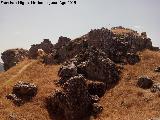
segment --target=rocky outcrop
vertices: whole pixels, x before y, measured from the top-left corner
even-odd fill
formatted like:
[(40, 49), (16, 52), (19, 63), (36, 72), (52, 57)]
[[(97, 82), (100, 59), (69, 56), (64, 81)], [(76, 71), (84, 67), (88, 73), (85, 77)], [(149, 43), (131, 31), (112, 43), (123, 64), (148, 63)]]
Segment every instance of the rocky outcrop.
[(37, 94), (37, 86), (34, 84), (26, 82), (20, 81), (13, 86), (13, 90), (12, 93), (6, 96), (8, 100), (9, 99), (13, 100), (14, 103), (19, 106), (23, 104), (25, 102), (31, 99)]
[(147, 89), (151, 88), (153, 84), (153, 81), (151, 80), (152, 79), (147, 76), (142, 76), (138, 78), (138, 80), (137, 84), (140, 88)]
[(55, 49), (59, 49), (64, 46), (65, 46), (70, 43), (71, 39), (66, 37), (60, 36), (58, 40), (58, 44), (57, 42), (54, 46)]
[(91, 47), (87, 49), (86, 49), (80, 53), (73, 59), (72, 60), (77, 67), (77, 71), (79, 74), (83, 74), (87, 79), (98, 80), (105, 83), (110, 84), (114, 84), (118, 81), (119, 77), (119, 73), (117, 69), (115, 64), (109, 59), (105, 53), (100, 50), (99, 50), (95, 48)]
[[(54, 45), (53, 46), (49, 40), (45, 40), (40, 44), (32, 45), (32, 46), (29, 51), (31, 59), (32, 58), (37, 58), (37, 51), (38, 49), (42, 49), (46, 54), (43, 58), (43, 62), (47, 64), (57, 64), (62, 63), (72, 58), (76, 55), (83, 51), (83, 49), (86, 49), (92, 47), (92, 46), (105, 52), (111, 60), (117, 63), (122, 63), (127, 61), (127, 53), (131, 53), (133, 58), (133, 56), (137, 56), (136, 52), (139, 51), (146, 49), (151, 49), (151, 50), (156, 49), (158, 48), (153, 47), (150, 38), (148, 38), (146, 33), (145, 32), (141, 33), (141, 35), (136, 31), (126, 28), (119, 26), (120, 27), (115, 27), (110, 30), (106, 28), (96, 29), (90, 31), (90, 32), (83, 36), (76, 39), (72, 40), (69, 38), (61, 36), (58, 41), (59, 42)], [(138, 58), (137, 60), (135, 60), (128, 63), (135, 64), (135, 62), (138, 62)], [(133, 60), (133, 59), (129, 59), (129, 60)]]
[(4, 69), (7, 70), (12, 67), (14, 66), (19, 62), (23, 60), (28, 57), (28, 50), (22, 49), (17, 49), (19, 48), (15, 49), (10, 49), (3, 52), (1, 57), (4, 63)]
[(52, 52), (54, 48), (53, 43), (52, 45), (51, 41), (48, 40), (50, 39), (44, 39), (43, 42), (42, 42), (39, 44), (35, 44), (31, 45), (31, 48), (29, 50), (29, 57), (33, 59), (36, 59), (38, 56), (38, 51), (39, 49), (43, 50), (46, 54), (52, 53)]
[(119, 78), (119, 73), (116, 66), (107, 56), (104, 52), (93, 47), (86, 47), (73, 58), (63, 64), (58, 73), (59, 77), (60, 75), (60, 80), (57, 82), (60, 84), (61, 90), (55, 92), (47, 98), (46, 102), (48, 107), (49, 111), (53, 111), (54, 114), (63, 113), (66, 119), (69, 120), (79, 120), (91, 114), (94, 115), (98, 114), (103, 111), (103, 107), (97, 103), (99, 101), (99, 97), (102, 97), (107, 89), (114, 85), (118, 82)]
[(48, 109), (52, 110), (55, 113), (53, 114), (58, 114), (57, 112), (63, 113), (65, 117), (66, 120), (81, 120), (85, 117), (89, 115), (93, 112), (102, 111), (102, 107), (100, 106), (95, 106), (93, 100), (93, 96), (90, 95), (87, 89), (86, 83), (84, 77), (80, 75), (72, 77), (66, 81), (62, 87), (62, 90), (56, 91), (51, 95), (47, 98), (46, 102), (47, 102)]

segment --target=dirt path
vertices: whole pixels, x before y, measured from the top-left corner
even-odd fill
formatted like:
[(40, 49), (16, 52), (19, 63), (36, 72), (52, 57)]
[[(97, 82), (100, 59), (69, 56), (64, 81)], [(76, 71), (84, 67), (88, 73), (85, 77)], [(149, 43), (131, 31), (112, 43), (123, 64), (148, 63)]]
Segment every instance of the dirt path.
[(9, 79), (10, 80), (8, 80), (1, 85), (0, 88), (0, 89), (4, 86), (10, 82), (24, 71), (31, 65), (37, 61), (31, 61), (31, 62), (23, 66), (16, 74), (11, 76)]
[(32, 64), (36, 61), (33, 61), (29, 63), (22, 67), (17, 73), (18, 74), (13, 75), (10, 79), (11, 80), (15, 78), (25, 70)]

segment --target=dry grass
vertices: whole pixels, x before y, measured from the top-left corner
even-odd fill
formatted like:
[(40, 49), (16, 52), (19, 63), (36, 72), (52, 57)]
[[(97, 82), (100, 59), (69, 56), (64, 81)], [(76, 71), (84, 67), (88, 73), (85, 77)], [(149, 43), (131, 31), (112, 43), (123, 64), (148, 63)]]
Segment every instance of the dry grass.
[(116, 29), (112, 29), (111, 31), (116, 34), (124, 35), (125, 34), (129, 34), (131, 33), (137, 35), (139, 34), (130, 29), (124, 29), (118, 28)]
[(155, 67), (160, 65), (160, 52), (154, 52), (147, 50), (141, 54), (141, 62), (135, 65), (126, 65), (122, 73), (120, 82), (119, 83), (116, 87), (106, 93), (103, 97), (100, 102), (103, 106), (104, 110), (97, 119), (98, 120), (148, 120), (149, 118), (160, 117), (160, 95), (156, 93), (151, 93), (150, 90), (144, 90), (136, 86), (137, 81), (138, 77), (142, 75), (146, 75), (152, 78), (155, 82), (160, 82), (160, 73), (156, 73), (153, 71)]
[[(44, 65), (37, 61), (25, 61), (7, 71), (1, 75), (0, 81), (4, 81), (1, 84), (0, 99), (0, 120), (10, 120), (13, 118), (15, 118), (19, 120), (46, 120), (50, 119), (47, 110), (45, 109), (44, 102), (44, 98), (50, 94), (50, 93), (56, 89), (56, 87), (54, 81), (55, 81), (60, 78), (58, 78), (57, 73), (59, 69), (59, 67), (58, 65), (48, 66)], [(38, 94), (34, 97), (32, 101), (25, 104), (23, 106), (17, 107), (10, 101), (5, 98), (5, 96), (9, 93), (11, 93), (13, 85), (20, 80), (21, 80), (34, 83), (38, 86)], [(33, 64), (32, 64), (25, 69), (22, 73), (17, 76), (13, 78), (12, 78), (13, 74), (17, 74), (19, 70), (20, 70), (29, 62), (33, 62)], [(10, 80), (10, 76), (12, 79), (13, 80)], [(7, 81), (7, 85), (6, 83)]]
[[(0, 74), (0, 82), (1, 86), (0, 97), (0, 120), (11, 120), (16, 117), (19, 120), (50, 120), (49, 115), (47, 111), (44, 106), (44, 98), (49, 95), (52, 91), (56, 89), (55, 83), (53, 82), (60, 78), (58, 78), (57, 74), (59, 67), (58, 65), (47, 66), (37, 61), (28, 60), (23, 62), (12, 68), (6, 72)], [(147, 75), (155, 81), (160, 82), (160, 73), (154, 73), (154, 68), (160, 64), (160, 52), (154, 52), (147, 50), (141, 53), (141, 62), (135, 65), (126, 65), (122, 73), (120, 82), (117, 86), (109, 91), (101, 98), (100, 103), (104, 108), (103, 112), (96, 118), (90, 118), (97, 120), (145, 120), (149, 118), (156, 117), (160, 117), (160, 96), (156, 93), (152, 93), (148, 90), (141, 89), (136, 86), (137, 78), (142, 75)], [(5, 94), (6, 95), (11, 92), (13, 85), (20, 80), (32, 82), (38, 85), (38, 92), (37, 96), (33, 98), (33, 100), (19, 107), (17, 107), (10, 101), (5, 98)], [(15, 77), (12, 76), (16, 74), (26, 65), (32, 62), (33, 63), (23, 70), (21, 74), (20, 74)]]

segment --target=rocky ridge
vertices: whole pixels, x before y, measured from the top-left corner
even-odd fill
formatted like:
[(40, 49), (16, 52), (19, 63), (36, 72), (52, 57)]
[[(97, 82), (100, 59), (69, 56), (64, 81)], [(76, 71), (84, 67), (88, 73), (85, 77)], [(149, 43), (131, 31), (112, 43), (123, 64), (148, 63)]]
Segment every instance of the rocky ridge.
[[(16, 49), (19, 52), (9, 55), (10, 51), (5, 51), (2, 55), (2, 59), (4, 60), (5, 70), (6, 70), (15, 65), (20, 61), (27, 57), (31, 59), (38, 59), (46, 64), (63, 64), (58, 73), (60, 78), (57, 84), (60, 88), (47, 97), (45, 102), (48, 110), (50, 112), (57, 115), (64, 115), (65, 120), (75, 120), (82, 119), (90, 115), (96, 115), (103, 111), (103, 106), (98, 104), (99, 99), (104, 95), (104, 93), (114, 87), (119, 81), (121, 70), (124, 64), (129, 64), (133, 65), (139, 62), (140, 58), (137, 52), (146, 49), (155, 50), (159, 49), (154, 47), (153, 48), (150, 38), (148, 38), (145, 32), (140, 34), (133, 30), (128, 29), (121, 27), (116, 27), (109, 30), (105, 28), (92, 30), (87, 34), (79, 38), (72, 40), (66, 37), (60, 37), (57, 44), (53, 45), (48, 39), (44, 39), (43, 43), (32, 45), (28, 52), (24, 55)], [(152, 81), (146, 78), (145, 79), (141, 78), (137, 84), (139, 87), (147, 89), (152, 87), (152, 89), (157, 90), (159, 89), (158, 85), (153, 85)], [(11, 56), (9, 61), (6, 59), (8, 55)], [(10, 96), (14, 98), (14, 94)], [(118, 65), (122, 65), (121, 67)]]

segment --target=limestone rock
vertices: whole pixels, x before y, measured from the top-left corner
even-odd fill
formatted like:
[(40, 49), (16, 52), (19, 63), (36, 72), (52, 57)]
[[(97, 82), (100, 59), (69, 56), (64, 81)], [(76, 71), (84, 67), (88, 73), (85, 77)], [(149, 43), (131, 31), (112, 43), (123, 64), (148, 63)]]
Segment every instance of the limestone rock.
[(138, 78), (138, 80), (137, 84), (140, 88), (147, 89), (151, 88), (153, 84), (153, 81), (151, 80), (152, 79), (146, 76), (142, 76)]
[(58, 112), (64, 113), (65, 119), (68, 120), (80, 120), (89, 115), (91, 110), (92, 102), (91, 97), (87, 89), (87, 88), (84, 77), (82, 76), (73, 76), (75, 77), (72, 77), (62, 86), (63, 90), (61, 91), (56, 92), (49, 97), (47, 99), (47, 103), (50, 107), (50, 108), (56, 112), (60, 111)]
[(29, 57), (33, 59), (36, 59), (38, 56), (38, 49), (42, 49), (46, 54), (52, 53), (52, 52), (54, 48), (53, 44), (51, 43), (52, 42), (48, 40), (50, 39), (44, 39), (44, 41), (39, 44), (35, 44), (31, 45), (31, 48), (29, 50)]
[(127, 53), (127, 57), (126, 58), (128, 63), (132, 65), (134, 65), (134, 64), (139, 62), (140, 61), (140, 57), (136, 54), (132, 53)]
[(23, 60), (28, 57), (28, 50), (22, 49), (16, 48), (18, 49), (10, 49), (3, 52), (1, 57), (4, 63), (4, 70), (8, 70), (10, 68), (14, 66), (19, 62)]
[(27, 101), (33, 98), (37, 93), (37, 86), (34, 84), (26, 82), (19, 81), (19, 82), (14, 85), (13, 88), (12, 94), (10, 94), (6, 96), (8, 100), (9, 99), (14, 101), (13, 102), (17, 105), (20, 105), (26, 101)]
[(105, 83), (116, 83), (118, 81), (119, 77), (119, 73), (117, 69), (115, 64), (109, 59), (105, 53), (100, 50), (91, 47), (91, 48), (85, 50), (79, 53), (73, 60), (76, 66), (79, 74), (84, 74), (84, 75), (87, 79), (98, 80)]
[(71, 39), (66, 37), (60, 36), (58, 40), (58, 44), (57, 42), (54, 47), (56, 48), (54, 49), (59, 49), (63, 46), (66, 46), (71, 40)]

